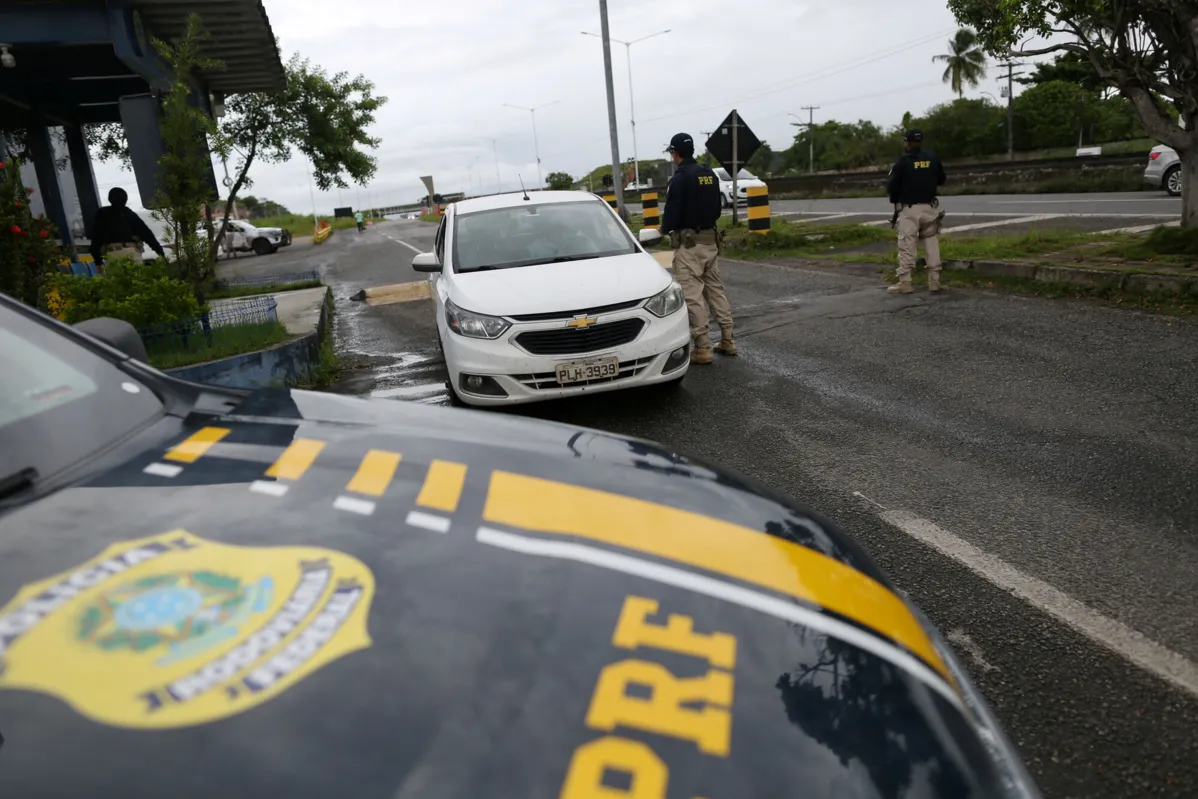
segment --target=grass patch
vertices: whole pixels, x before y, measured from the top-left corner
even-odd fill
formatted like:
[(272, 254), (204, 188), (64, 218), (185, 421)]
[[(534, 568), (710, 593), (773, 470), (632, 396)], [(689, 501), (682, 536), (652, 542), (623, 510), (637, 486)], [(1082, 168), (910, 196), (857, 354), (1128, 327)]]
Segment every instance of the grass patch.
[[(952, 287), (993, 289), (1049, 299), (1063, 298), (1088, 300), (1110, 307), (1124, 308), (1170, 316), (1191, 318), (1198, 317), (1198, 299), (1174, 294), (1132, 292), (1110, 287), (1091, 287), (1004, 276), (984, 275), (972, 270), (946, 270), (941, 272), (941, 284)], [(926, 273), (920, 268), (913, 276), (914, 285), (926, 285)], [(897, 279), (894, 270), (884, 273), (887, 280), (894, 283)]]
[(725, 253), (750, 260), (771, 257), (811, 257), (828, 255), (832, 251), (872, 244), (878, 242), (893, 240), (894, 234), (887, 229), (864, 225), (836, 225), (796, 224), (777, 218), (772, 220), (770, 231), (764, 235), (751, 232), (744, 226), (732, 228), (730, 218), (723, 217), (720, 226), (725, 229), (727, 246)]
[(420, 221), (433, 224), (439, 224), (442, 218), (439, 214), (421, 214), (419, 218)]
[[(251, 223), (257, 227), (276, 227), (286, 229), (292, 234), (293, 238), (313, 235), (315, 227), (314, 217), (310, 215), (289, 214), (252, 220)], [(356, 227), (356, 222), (351, 218), (321, 217), (335, 230), (344, 230)]]
[(278, 321), (250, 324), (213, 327), (208, 337), (198, 329), (186, 337), (175, 336), (159, 341), (151, 340), (146, 342), (151, 365), (160, 369), (170, 369), (196, 364), (266, 348), (287, 341), (290, 337), (285, 327)]
[[(1079, 172), (1076, 176), (1056, 178), (1031, 183), (1011, 182), (992, 182), (965, 184), (953, 184), (953, 166), (946, 166), (949, 176), (949, 183), (940, 189), (940, 197), (1009, 194), (1040, 194), (1130, 192), (1146, 191), (1152, 189), (1143, 182), (1143, 167), (1132, 166), (1116, 170), (1108, 170), (1096, 175)], [(845, 199), (886, 198), (884, 177), (879, 177), (877, 189), (860, 188), (826, 192), (800, 191), (779, 192), (771, 195), (771, 200)]]
[(1158, 227), (1146, 237), (1129, 239), (1114, 244), (1100, 251), (1101, 256), (1121, 258), (1128, 261), (1137, 261), (1163, 263), (1172, 265), (1191, 266), (1198, 264), (1198, 229)]
[(253, 296), (322, 287), (323, 283), (319, 280), (306, 281), (280, 284), (272, 284), (245, 286), (228, 286), (215, 288), (205, 294), (206, 299), (211, 300)]
[[(1109, 235), (1103, 239), (1098, 239), (1090, 233), (1052, 229), (1034, 231), (1020, 236), (978, 236), (974, 237), (942, 236), (940, 242), (942, 260), (958, 260), (1011, 260), (1018, 261), (1105, 242), (1115, 242), (1117, 246), (1135, 241), (1132, 236)], [(831, 255), (835, 260), (851, 263), (871, 263), (897, 265), (897, 242), (895, 248), (883, 252), (871, 253), (838, 253)], [(882, 231), (888, 240), (895, 240), (895, 234), (887, 228)], [(1103, 250), (1096, 249), (1088, 253), (1096, 255)]]

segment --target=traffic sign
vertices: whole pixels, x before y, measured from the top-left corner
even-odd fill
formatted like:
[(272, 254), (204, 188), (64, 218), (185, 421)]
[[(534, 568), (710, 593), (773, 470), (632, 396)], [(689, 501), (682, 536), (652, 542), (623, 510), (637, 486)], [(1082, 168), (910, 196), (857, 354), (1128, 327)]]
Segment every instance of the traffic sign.
[(708, 139), (705, 147), (730, 174), (736, 174), (761, 146), (761, 142), (739, 116), (738, 112), (733, 110)]

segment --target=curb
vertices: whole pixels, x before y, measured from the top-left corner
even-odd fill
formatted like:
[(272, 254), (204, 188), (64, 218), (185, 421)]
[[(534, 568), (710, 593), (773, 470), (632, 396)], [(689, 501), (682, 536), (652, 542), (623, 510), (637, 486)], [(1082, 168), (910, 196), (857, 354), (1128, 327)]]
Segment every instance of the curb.
[(1177, 295), (1198, 294), (1198, 277), (1163, 273), (1132, 273), (1089, 267), (1077, 267), (1021, 262), (979, 260), (975, 261), (951, 260), (944, 262), (943, 267), (948, 270), (973, 271), (982, 275), (1028, 279), (1046, 283), (1053, 283), (1151, 293), (1164, 293)]
[(258, 389), (293, 385), (306, 379), (320, 354), (321, 342), (328, 333), (332, 307), (332, 289), (327, 289), (316, 331), (269, 348), (175, 369), (165, 370), (166, 374), (187, 381), (243, 389)]

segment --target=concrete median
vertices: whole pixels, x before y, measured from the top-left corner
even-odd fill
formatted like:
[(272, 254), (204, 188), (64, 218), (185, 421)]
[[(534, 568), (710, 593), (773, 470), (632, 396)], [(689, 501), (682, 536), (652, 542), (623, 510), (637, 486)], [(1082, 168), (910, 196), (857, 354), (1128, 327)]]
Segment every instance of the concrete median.
[(431, 297), (430, 285), (429, 281), (416, 281), (412, 282), (393, 284), (363, 289), (349, 299), (356, 302), (365, 302), (370, 305), (389, 304), (427, 299)]

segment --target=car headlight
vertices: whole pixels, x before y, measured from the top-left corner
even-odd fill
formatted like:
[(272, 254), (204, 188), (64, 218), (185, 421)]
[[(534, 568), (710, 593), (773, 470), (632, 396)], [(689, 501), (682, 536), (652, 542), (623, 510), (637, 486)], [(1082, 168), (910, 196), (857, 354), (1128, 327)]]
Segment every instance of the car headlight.
[(669, 288), (648, 300), (645, 305), (645, 309), (656, 316), (664, 318), (678, 311), (685, 306), (685, 299), (681, 287), (674, 283)]
[(447, 300), (445, 305), (446, 321), (451, 331), (466, 337), (484, 339), (495, 339), (504, 333), (510, 326), (509, 322), (501, 318), (474, 313), (463, 309), (457, 306), (451, 301)]

